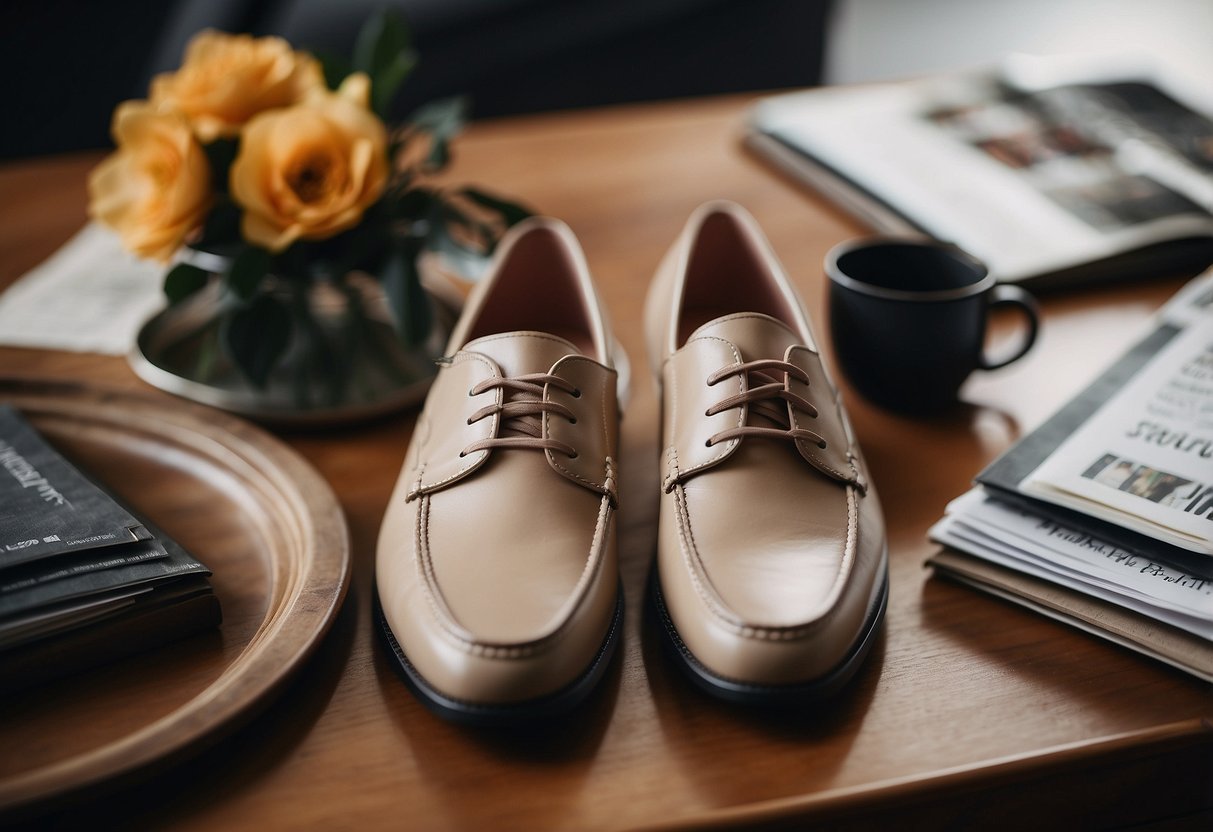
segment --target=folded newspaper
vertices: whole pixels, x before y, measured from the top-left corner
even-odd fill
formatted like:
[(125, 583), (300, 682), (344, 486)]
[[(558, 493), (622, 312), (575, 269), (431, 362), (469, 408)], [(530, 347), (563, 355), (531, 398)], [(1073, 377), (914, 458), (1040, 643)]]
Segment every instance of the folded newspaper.
[[(1190, 315), (1188, 326), (1177, 326), (1164, 318), (1164, 327), (1176, 329), (1174, 337), (1128, 382), (1021, 484), (1023, 493), (1116, 523), (1178, 547), (1213, 556), (1213, 287), (1200, 294), (1193, 301), (1205, 304), (1205, 316)], [(1200, 307), (1187, 307), (1190, 314)]]
[(1213, 682), (1213, 273), (1213, 269), (1191, 282), (1158, 312), (1149, 333), (1086, 389), (977, 476), (978, 486), (949, 505), (944, 518), (931, 529), (931, 538), (952, 548), (930, 560), (937, 570), (1153, 656)]

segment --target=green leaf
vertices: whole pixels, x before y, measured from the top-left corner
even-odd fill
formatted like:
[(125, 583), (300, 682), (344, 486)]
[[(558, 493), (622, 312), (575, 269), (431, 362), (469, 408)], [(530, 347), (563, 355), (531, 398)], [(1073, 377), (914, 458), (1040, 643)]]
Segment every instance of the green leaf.
[(380, 272), (380, 280), (388, 300), (396, 330), (402, 341), (410, 345), (420, 344), (430, 332), (432, 315), (429, 297), (421, 285), (415, 260), (420, 250), (414, 241), (407, 241), (395, 247), (382, 266)]
[(337, 89), (341, 83), (352, 71), (350, 62), (342, 56), (326, 51), (312, 52), (320, 62), (326, 86), (332, 90)]
[(239, 147), (238, 140), (234, 138), (220, 138), (205, 144), (203, 148), (214, 177), (221, 190), (226, 191), (227, 187), (228, 171), (238, 152)]
[(471, 187), (465, 187), (459, 193), (468, 199), (500, 215), (507, 226), (511, 226), (531, 216), (532, 212), (526, 207), (520, 204), (500, 198), (478, 189)]
[(421, 166), (428, 171), (436, 171), (446, 166), (450, 159), (449, 143), (461, 130), (467, 119), (468, 99), (462, 95), (430, 102), (414, 112), (408, 121), (411, 130), (406, 136), (414, 137), (418, 135), (428, 136), (430, 145), (426, 159)]
[(226, 277), (228, 287), (242, 300), (247, 300), (253, 296), (260, 285), (268, 269), (271, 255), (264, 249), (254, 246), (246, 246), (235, 257)]
[(354, 69), (373, 75), (379, 67), (390, 61), (393, 55), (410, 47), (411, 38), (408, 29), (399, 16), (385, 9), (381, 9), (366, 20), (356, 39), (352, 62)]
[(392, 61), (378, 70), (371, 78), (371, 104), (373, 109), (380, 117), (385, 119), (389, 116), (392, 102), (398, 90), (416, 65), (418, 59), (415, 51), (408, 49), (395, 55)]
[(425, 170), (434, 171), (438, 171), (445, 167), (450, 161), (450, 156), (449, 143), (445, 138), (438, 136), (434, 136), (432, 140), (430, 150), (424, 163)]
[(424, 105), (412, 114), (408, 122), (414, 127), (431, 134), (435, 138), (449, 139), (456, 136), (466, 122), (469, 108), (467, 96), (456, 96), (437, 100)]
[(355, 46), (353, 61), (354, 68), (367, 73), (371, 80), (372, 108), (381, 116), (385, 116), (397, 91), (417, 62), (416, 52), (411, 48), (409, 30), (400, 17), (386, 10), (381, 10), (370, 18), (360, 31)]
[(269, 295), (259, 295), (250, 304), (234, 309), (226, 319), (222, 334), (224, 347), (233, 362), (252, 384), (263, 389), (270, 375), (289, 345), (293, 327), (291, 313), (284, 304)]
[(163, 286), (163, 290), (168, 300), (170, 305), (174, 305), (200, 290), (207, 284), (210, 275), (206, 270), (187, 263), (179, 263), (166, 274)]
[(467, 121), (467, 96), (456, 96), (449, 98), (442, 98), (427, 104), (412, 115), (408, 122), (412, 128), (429, 136), (429, 152), (422, 166), (427, 170), (434, 171), (442, 170), (450, 160), (450, 140), (458, 135)]

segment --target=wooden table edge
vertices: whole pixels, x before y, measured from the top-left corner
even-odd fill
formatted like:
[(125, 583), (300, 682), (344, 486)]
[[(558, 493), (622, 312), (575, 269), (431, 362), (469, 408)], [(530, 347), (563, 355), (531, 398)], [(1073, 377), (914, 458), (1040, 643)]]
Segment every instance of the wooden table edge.
[[(648, 830), (676, 830), (718, 828), (755, 828), (776, 824), (877, 813), (897, 806), (934, 803), (953, 793), (987, 793), (1017, 783), (1048, 776), (1053, 770), (1083, 771), (1099, 763), (1115, 763), (1191, 751), (1207, 753), (1211, 782), (1213, 788), (1213, 719), (1195, 718), (1142, 730), (1093, 739), (932, 772), (926, 775), (897, 778), (873, 784), (763, 801), (639, 827)], [(1213, 810), (1213, 790), (1205, 796), (1204, 810)]]

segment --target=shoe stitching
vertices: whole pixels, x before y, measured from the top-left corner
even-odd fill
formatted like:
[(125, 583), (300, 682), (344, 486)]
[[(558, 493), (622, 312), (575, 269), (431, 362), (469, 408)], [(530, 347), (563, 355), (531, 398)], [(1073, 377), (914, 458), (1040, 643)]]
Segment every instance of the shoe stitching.
[(617, 504), (617, 485), (614, 480), (613, 459), (611, 455), (612, 450), (608, 422), (607, 393), (607, 376), (603, 375), (600, 382), (600, 400), (601, 424), (603, 435), (603, 447), (606, 451), (604, 462), (604, 479), (602, 484), (613, 504)]
[(493, 645), (471, 640), (464, 640), (463, 648), (468, 652), (479, 657), (504, 659), (525, 658), (549, 652), (572, 631), (575, 614), (585, 601), (595, 578), (602, 570), (605, 557), (595, 557), (601, 548), (613, 509), (608, 498), (604, 495), (601, 500), (599, 514), (586, 563), (570, 598), (567, 610), (561, 610), (562, 620), (555, 630), (535, 640), (517, 645)]
[[(487, 450), (468, 455), (469, 462), (455, 473), (440, 481), (429, 483), (420, 483), (415, 491), (409, 495), (409, 499), (414, 499), (422, 493), (435, 490), (460, 478), (470, 470), (481, 464), (487, 455)], [(496, 368), (488, 359), (473, 352), (463, 352), (453, 358), (450, 367), (461, 361), (475, 360), (485, 364), (495, 376)], [(500, 421), (500, 416), (493, 415), (492, 435), (496, 434)], [(424, 470), (429, 461), (421, 465)], [(497, 396), (501, 395), (499, 390)]]
[[(665, 367), (670, 367), (670, 384), (672, 391), (669, 397), (662, 396), (662, 402), (669, 401), (671, 405), (671, 434), (676, 433), (679, 400), (678, 391), (678, 375), (672, 363), (672, 356), (669, 356), (663, 366), (663, 380)], [(678, 480), (677, 437), (672, 435), (671, 439), (672, 443), (668, 450), (674, 469), (668, 473), (664, 486), (666, 494)]]
[[(686, 470), (679, 471), (676, 479), (681, 480), (697, 472), (710, 467), (732, 454), (740, 440), (735, 439), (722, 443), (722, 450), (714, 456), (705, 461)], [(734, 345), (724, 339), (713, 336), (698, 336), (691, 341), (717, 341), (727, 346), (734, 356), (736, 362), (741, 363), (741, 355)], [(675, 408), (673, 426), (677, 431), (677, 372), (671, 373), (674, 379), (675, 387), (673, 399)], [(746, 414), (746, 408), (737, 408), (737, 427), (741, 427), (744, 423)], [(737, 382), (738, 394), (744, 392), (744, 383), (739, 376)]]
[(706, 570), (702, 569), (702, 559), (699, 554), (685, 500), (685, 489), (679, 483), (673, 490), (678, 515), (680, 547), (693, 587), (712, 613), (731, 629), (735, 629), (741, 626), (736, 620), (729, 620), (727, 608), (718, 600), (718, 593), (709, 589)]
[(738, 320), (758, 320), (766, 322), (773, 321), (777, 323), (790, 334), (798, 339), (800, 336), (795, 329), (783, 321), (768, 315), (752, 312), (738, 312), (725, 315), (710, 322), (712, 324), (718, 324), (726, 321), (730, 322)]
[(563, 617), (559, 625), (551, 632), (531, 641), (512, 645), (492, 645), (470, 638), (454, 621), (454, 615), (442, 599), (430, 555), (429, 534), (429, 509), (431, 498), (426, 494), (418, 508), (417, 538), (417, 558), (422, 577), (423, 592), (432, 615), (442, 632), (458, 648), (471, 655), (487, 658), (513, 659), (538, 655), (551, 649), (571, 631), (575, 611), (584, 601), (595, 576), (601, 571), (605, 557), (594, 557), (601, 547), (605, 530), (612, 515), (609, 497), (601, 497), (599, 513), (586, 564), (574, 588), (567, 612), (562, 610)]
[(857, 480), (858, 474), (853, 463), (850, 465), (852, 473), (849, 475), (839, 470), (820, 457), (819, 455), (810, 453), (816, 464), (826, 471), (845, 483), (858, 486)]
[(416, 525), (415, 544), (415, 558), (423, 589), (423, 594), (434, 618), (445, 630), (449, 615), (436, 590), (436, 578), (433, 572), (433, 565), (430, 557), (429, 534), (429, 510), (431, 501), (429, 495), (423, 495), (417, 509), (418, 513)]
[(557, 630), (569, 628), (574, 611), (582, 605), (596, 576), (603, 568), (605, 557), (597, 556), (601, 551), (605, 542), (606, 531), (614, 510), (608, 497), (604, 495), (601, 501), (598, 515), (585, 566), (571, 595), (567, 612), (563, 611), (564, 617)]
[[(695, 540), (684, 490), (680, 485), (674, 490), (676, 507), (678, 511), (680, 547), (693, 587), (710, 612), (721, 624), (738, 636), (769, 641), (791, 641), (811, 634), (825, 627), (831, 616), (827, 614), (809, 623), (784, 627), (774, 626), (756, 626), (742, 624), (723, 602), (708, 580)], [(850, 572), (854, 557), (857, 529), (857, 506), (855, 500), (855, 487), (847, 485), (848, 517), (843, 563), (826, 597), (834, 596), (844, 579)]]
[[(785, 627), (758, 627), (742, 624), (728, 609), (707, 579), (695, 539), (684, 491), (681, 487), (674, 488), (684, 558), (693, 586), (712, 614), (732, 632), (743, 637), (778, 641), (793, 640), (824, 628), (828, 615), (808, 624)], [(667, 493), (685, 476), (709, 466), (730, 453), (732, 449), (726, 445), (725, 450), (710, 460), (686, 471), (679, 470), (676, 445), (668, 449), (674, 469), (667, 477), (664, 483)], [(844, 543), (844, 567), (853, 559), (856, 523), (855, 484), (847, 484), (848, 513), (847, 537)], [(673, 412), (672, 425), (677, 425), (678, 398), (677, 394), (678, 374), (672, 371), (671, 378), (674, 393), (671, 397)], [(734, 354), (736, 361), (740, 362), (741, 356), (734, 346), (726, 340), (712, 336), (698, 336), (695, 340), (715, 340), (726, 344)], [(833, 596), (850, 568), (840, 568), (828, 595)], [(845, 474), (822, 462), (823, 466), (844, 481), (848, 479)], [(744, 412), (739, 408), (739, 425), (744, 422)], [(739, 313), (735, 318), (755, 317), (747, 313)], [(852, 460), (851, 467), (857, 479), (858, 473)], [(743, 390), (742, 381), (738, 379), (739, 393)], [(831, 398), (836, 411), (838, 407), (836, 398)]]
[(859, 468), (859, 457), (856, 451), (856, 442), (853, 430), (845, 414), (840, 395), (835, 390), (835, 401), (840, 419), (840, 424), (848, 445), (847, 455), (848, 463), (853, 471), (854, 483), (859, 489), (861, 494), (867, 495), (869, 485)]
[(725, 322), (730, 322), (742, 320), (757, 320), (769, 323), (773, 321), (777, 323), (793, 337), (799, 339), (800, 335), (795, 329), (784, 322), (771, 316), (752, 312), (738, 312), (728, 314), (712, 320), (697, 328), (688, 342), (695, 340), (711, 338), (722, 341), (719, 336), (701, 335), (694, 334), (705, 328)]
[(678, 481), (678, 468), (677, 447), (671, 446), (666, 450), (667, 460), (667, 474), (662, 484), (664, 492), (669, 493)]
[(604, 478), (603, 487), (606, 492), (605, 496), (609, 498), (613, 505), (617, 505), (618, 498), (617, 491), (617, 485), (614, 468), (614, 462), (612, 457), (608, 455), (604, 461)]
[[(842, 431), (848, 442), (847, 455), (848, 462), (852, 473), (852, 482), (862, 493), (866, 493), (866, 484), (861, 483), (858, 469), (855, 463), (852, 447), (853, 447), (852, 438), (846, 427), (845, 417), (836, 392), (832, 391), (832, 401), (838, 425), (842, 427)], [(840, 472), (838, 476), (844, 476)]]
[[(868, 602), (863, 626), (858, 641), (854, 643), (840, 663), (823, 675), (807, 682), (784, 684), (764, 684), (718, 672), (709, 668), (694, 655), (676, 629), (659, 587), (654, 595), (655, 607), (669, 641), (688, 664), (693, 665), (707, 675), (719, 680), (736, 684), (750, 691), (759, 693), (790, 692), (805, 686), (817, 688), (819, 683), (828, 680), (840, 670), (844, 672), (849, 662), (853, 661), (857, 651), (871, 636), (875, 627), (883, 617), (887, 601), (887, 577), (874, 584), (872, 596)], [(883, 595), (884, 603), (880, 602)]]
[[(866, 492), (866, 486), (860, 482), (859, 472), (855, 464), (853, 454), (848, 447), (847, 458), (851, 472), (850, 476), (832, 466), (817, 454), (810, 453), (813, 459), (824, 469), (845, 482), (849, 482), (857, 487), (862, 491)], [(837, 397), (832, 391), (828, 391), (839, 424), (841, 424), (842, 416)], [(801, 424), (794, 409), (789, 408), (793, 425), (797, 427)], [(798, 345), (795, 349), (803, 349), (816, 356), (818, 355), (805, 345)], [(850, 439), (844, 427), (843, 433), (847, 438), (850, 445)]]
[(429, 422), (424, 413), (419, 418), (411, 441), (413, 445), (406, 454), (406, 460), (411, 457), (416, 474), (412, 484), (405, 496), (405, 503), (410, 502), (419, 494), (424, 478), (424, 473), (427, 463), (421, 458), (422, 448), (428, 443), (429, 427)]
[[(605, 483), (594, 482), (567, 468), (549, 454), (548, 459), (551, 465), (559, 471), (576, 480), (591, 487), (598, 493), (602, 493), (605, 488)], [(607, 375), (603, 375), (600, 380), (600, 398), (602, 405), (604, 441), (604, 448), (609, 449), (609, 439), (606, 426), (606, 381)], [(578, 356), (565, 363), (576, 361), (582, 361), (589, 363), (591, 367), (602, 366), (590, 359)], [(543, 417), (544, 433), (546, 434), (548, 430), (549, 413), (544, 413)], [(609, 375), (615, 375), (612, 370)]]
[(571, 629), (573, 616), (577, 609), (583, 604), (596, 577), (602, 571), (605, 558), (596, 556), (602, 549), (607, 528), (614, 513), (609, 498), (603, 495), (600, 501), (599, 510), (585, 565), (566, 604), (567, 609), (562, 608), (559, 612), (561, 621), (556, 630), (540, 638), (522, 645), (505, 648), (495, 645), (482, 645), (486, 648), (511, 650), (530, 647), (534, 653), (548, 642), (554, 642), (565, 632)]
[[(380, 631), (401, 667), (406, 668), (405, 672), (408, 680), (417, 685), (430, 697), (436, 695), (447, 701), (459, 704), (469, 710), (484, 714), (513, 713), (515, 707), (525, 707), (529, 702), (494, 704), (461, 698), (438, 690), (424, 677), (407, 656), (384, 616), (381, 620)], [(550, 697), (560, 697), (592, 676), (601, 663), (614, 655), (622, 625), (622, 593), (617, 598), (607, 633), (595, 657), (583, 672), (566, 686), (551, 693), (539, 696), (538, 701), (548, 701)]]
[[(468, 638), (466, 634), (454, 625), (454, 615), (442, 600), (430, 555), (429, 523), (430, 499), (428, 494), (424, 494), (423, 504), (418, 507), (418, 542), (419, 564), (422, 572), (424, 592), (434, 618), (444, 632), (461, 649), (470, 654), (492, 658), (518, 658), (536, 654), (547, 649), (566, 633), (571, 622), (571, 615), (565, 615), (559, 626), (550, 633), (531, 642), (507, 646), (486, 644)], [(605, 524), (606, 509), (601, 508), (590, 548), (590, 556), (575, 589), (569, 612), (571, 614), (584, 599), (590, 583), (585, 581), (585, 575), (596, 562), (599, 566), (603, 558), (593, 558), (599, 546)], [(492, 366), (486, 359), (472, 352), (460, 354), (452, 361), (477, 360)], [(456, 479), (472, 465), (469, 465), (450, 478), (427, 487), (436, 487)], [(610, 496), (603, 495), (602, 502), (610, 509)], [(557, 340), (541, 334), (534, 336)], [(421, 471), (425, 469), (427, 463), (421, 463)], [(607, 467), (609, 472), (610, 461), (608, 457)], [(577, 477), (590, 485), (588, 480)], [(605, 388), (605, 377), (602, 382)]]
[(428, 463), (421, 460), (418, 464), (418, 470), (416, 479), (413, 487), (406, 497), (406, 502), (408, 502), (420, 493), (424, 479), (424, 472)]
[(612, 451), (608, 426), (607, 397), (607, 386), (606, 382), (607, 376), (602, 374), (600, 380), (600, 396), (599, 396), (601, 419), (601, 424), (603, 435), (603, 447), (606, 451), (608, 470), (611, 450)]
[[(564, 339), (538, 331), (525, 331), (521, 333), (515, 332), (486, 336), (475, 340), (475, 344), (491, 342), (506, 339), (517, 338), (520, 334), (524, 337), (550, 341), (556, 343), (566, 346), (573, 347), (572, 343)], [(468, 353), (475, 353), (476, 349), (468, 349)]]
[(848, 464), (851, 469), (855, 487), (866, 493), (867, 487), (866, 483), (862, 481), (858, 468), (855, 462), (855, 458), (852, 453), (848, 450)]

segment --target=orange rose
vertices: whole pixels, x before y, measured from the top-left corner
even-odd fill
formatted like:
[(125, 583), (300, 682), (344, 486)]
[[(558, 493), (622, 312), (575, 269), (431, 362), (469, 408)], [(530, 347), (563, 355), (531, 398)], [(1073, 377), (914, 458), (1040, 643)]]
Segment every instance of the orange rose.
[(182, 244), (189, 233), (201, 225), (213, 199), (208, 161), (184, 117), (180, 113), (160, 112), (146, 101), (129, 101), (119, 106), (114, 114), (112, 132), (119, 149), (93, 170), (89, 178), (90, 216), (116, 230), (129, 250), (141, 256), (167, 261)]
[(182, 112), (188, 117), (200, 140), (204, 142), (236, 135), (244, 124), (263, 111), (292, 105), (304, 99), (310, 92), (325, 87), (318, 61), (305, 53), (295, 53), (286, 41), (276, 37), (254, 38), (248, 35), (233, 35), (207, 30), (195, 35), (187, 48), (184, 62), (178, 72), (158, 75), (151, 84), (151, 99), (153, 103)]
[(387, 136), (383, 123), (364, 106), (368, 82), (363, 74), (348, 77), (337, 94), (315, 93), (298, 106), (264, 112), (251, 120), (242, 133), (239, 153), (231, 168), (230, 187), (234, 200), (243, 207), (242, 232), (248, 241), (277, 253), (299, 239), (323, 240), (358, 224), (364, 211), (382, 194), (388, 177)]

